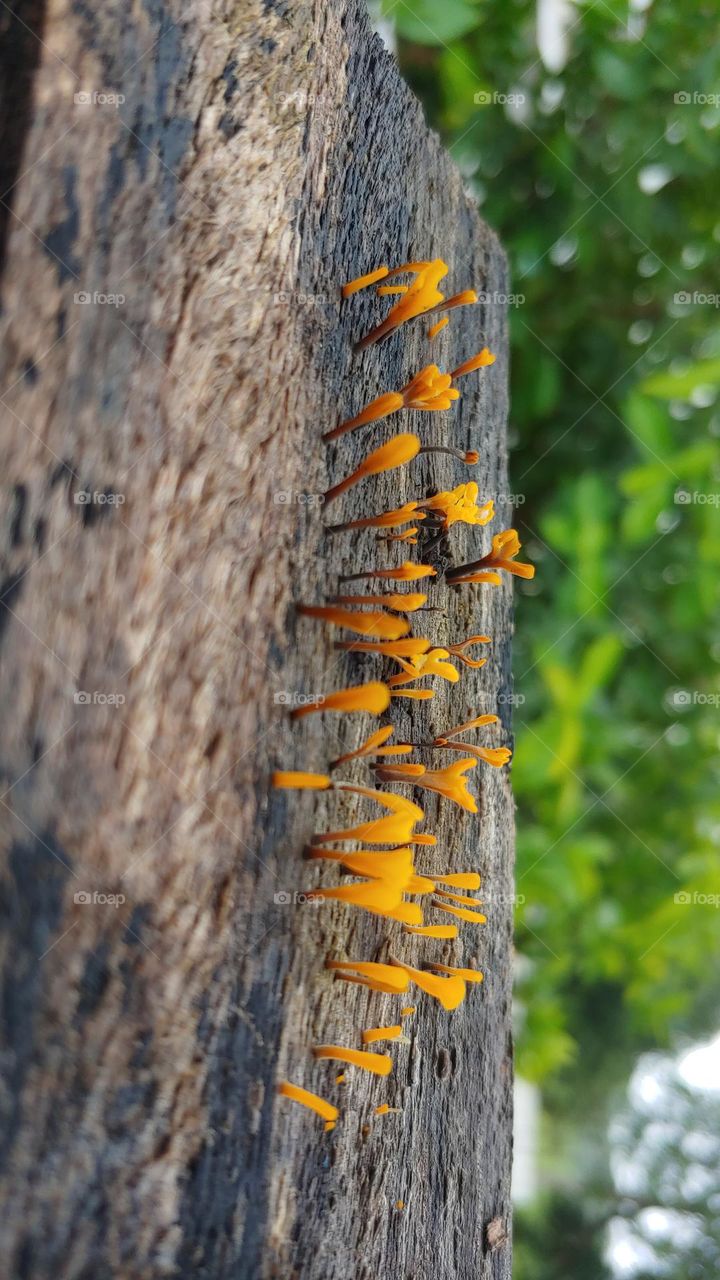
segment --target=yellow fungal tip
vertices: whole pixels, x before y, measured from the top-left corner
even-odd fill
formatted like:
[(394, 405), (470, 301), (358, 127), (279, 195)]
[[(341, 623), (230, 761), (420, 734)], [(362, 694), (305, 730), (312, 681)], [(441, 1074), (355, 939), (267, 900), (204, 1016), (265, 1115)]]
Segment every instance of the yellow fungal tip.
[(313, 1053), (317, 1060), (334, 1060), (344, 1062), (380, 1076), (388, 1076), (392, 1069), (392, 1060), (389, 1055), (380, 1053), (368, 1052), (342, 1046), (332, 1045), (320, 1045), (313, 1048)]
[(466, 889), (475, 891), (479, 889), (481, 885), (481, 878), (478, 873), (467, 872), (463, 873), (455, 873), (445, 875), (433, 873), (433, 877), (438, 883), (448, 885), (452, 887)]
[(466, 990), (465, 982), (455, 975), (442, 977), (404, 965), (403, 966), (411, 981), (427, 994), (438, 1000), (442, 1007), (450, 1012), (459, 1006), (465, 998)]
[(389, 993), (402, 993), (407, 990), (409, 983), (409, 976), (401, 966), (372, 962), (336, 961), (328, 960), (325, 967), (336, 972), (338, 977), (347, 981), (356, 981), (371, 988), (385, 991)]
[(413, 700), (431, 700), (435, 695), (435, 691), (428, 689), (398, 690), (393, 689), (391, 694), (392, 698), (405, 698)]
[(479, 912), (471, 910), (468, 908), (453, 906), (446, 902), (440, 901), (436, 901), (432, 904), (436, 909), (455, 916), (460, 919), (467, 922), (481, 924), (486, 922), (486, 916)]
[(283, 789), (314, 789), (323, 790), (328, 788), (331, 784), (330, 776), (318, 773), (302, 771), (275, 771), (272, 776), (272, 784), (274, 788)]
[(485, 980), (482, 972), (473, 969), (449, 966), (433, 962), (432, 967), (441, 972), (448, 975), (454, 975), (461, 978), (466, 982), (477, 983), (481, 983)]
[(302, 1105), (315, 1112), (328, 1122), (334, 1123), (339, 1115), (339, 1110), (320, 1096), (290, 1082), (284, 1081), (278, 1084), (278, 1094)]
[(326, 711), (346, 712), (365, 711), (375, 714), (380, 714), (388, 708), (390, 700), (390, 689), (381, 682), (375, 681), (320, 696), (316, 701), (303, 706), (296, 707), (291, 714), (293, 718), (300, 718), (313, 712)]
[(434, 338), (437, 334), (449, 324), (449, 316), (444, 316), (429, 328), (427, 336), (430, 339)]
[(410, 624), (406, 618), (402, 618), (380, 611), (369, 611), (364, 613), (353, 610), (329, 606), (298, 605), (297, 612), (305, 616), (325, 621), (331, 624), (360, 634), (374, 637), (380, 641), (394, 641), (406, 636), (410, 629)]
[(416, 927), (405, 926), (405, 932), (415, 935), (438, 939), (455, 939), (458, 934), (458, 930), (457, 926), (451, 925), (426, 925), (428, 926)]
[(362, 1043), (367, 1045), (385, 1040), (397, 1040), (402, 1034), (402, 1030), (401, 1025), (397, 1024), (391, 1026), (366, 1029), (362, 1033)]
[(342, 297), (346, 299), (361, 290), (386, 277), (389, 274), (388, 267), (382, 266), (373, 271), (360, 276), (349, 282), (343, 285), (341, 289)]

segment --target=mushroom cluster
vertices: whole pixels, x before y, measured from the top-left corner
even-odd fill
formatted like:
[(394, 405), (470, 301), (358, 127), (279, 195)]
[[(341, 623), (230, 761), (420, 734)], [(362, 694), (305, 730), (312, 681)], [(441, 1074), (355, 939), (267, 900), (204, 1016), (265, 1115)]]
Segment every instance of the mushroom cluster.
[[(312, 835), (309, 861), (334, 862), (346, 878), (335, 886), (310, 888), (306, 899), (336, 901), (397, 923), (408, 936), (452, 941), (458, 937), (459, 924), (484, 925), (483, 901), (475, 896), (481, 882), (477, 871), (426, 873), (415, 865), (416, 849), (437, 844), (434, 834), (421, 829), (426, 817), (422, 806), (397, 791), (352, 783), (335, 776), (350, 760), (368, 760), (375, 783), (406, 786), (432, 792), (473, 815), (479, 811), (469, 778), (479, 764), (502, 769), (512, 757), (508, 747), (466, 741), (464, 735), (499, 724), (497, 715), (481, 714), (424, 742), (392, 742), (394, 725), (375, 730), (360, 746), (328, 762), (325, 774), (303, 770), (277, 771), (273, 776), (274, 788), (316, 790), (358, 798), (358, 822)], [(415, 616), (428, 610), (426, 593), (375, 590), (371, 593), (334, 595), (322, 603), (297, 605), (299, 613), (364, 638), (336, 641), (337, 649), (374, 654), (400, 668), (385, 678), (318, 696), (290, 713), (296, 718), (313, 713), (384, 713), (396, 698), (430, 700), (436, 689), (423, 681), (460, 682), (463, 668), (481, 668), (487, 659), (467, 656), (468, 647), (492, 643), (485, 634), (443, 641), (440, 647), (412, 631)], [(355, 345), (358, 351), (380, 341), (411, 320), (430, 317), (429, 340), (450, 322), (448, 313), (478, 300), (473, 289), (446, 298), (439, 287), (448, 272), (447, 263), (437, 259), (378, 268), (342, 286), (343, 299), (375, 284), (377, 296), (396, 298), (385, 318)], [(468, 482), (391, 510), (325, 526), (335, 536), (356, 529), (377, 529), (376, 541), (416, 546), (421, 532), (426, 556), (456, 523), (485, 527), (496, 516), (492, 500), (478, 502), (478, 484)], [(450, 1011), (465, 1000), (468, 985), (483, 982), (480, 970), (430, 961), (420, 970), (391, 955), (389, 962), (327, 959), (326, 967), (338, 980), (399, 997), (412, 986)], [(446, 374), (435, 364), (427, 364), (399, 389), (384, 392), (324, 434), (326, 443), (404, 411), (448, 411), (460, 397), (457, 380), (494, 364), (495, 356), (485, 347)], [(417, 434), (402, 431), (374, 450), (324, 494), (326, 505), (368, 477), (408, 465), (420, 453), (447, 453), (472, 466), (480, 455), (445, 445), (423, 445)], [(521, 545), (515, 529), (495, 534), (490, 551), (472, 562), (444, 570), (444, 583), (455, 588), (467, 583), (501, 584), (503, 573), (532, 579), (535, 567), (517, 560)], [(366, 1048), (379, 1042), (405, 1042), (401, 1021), (361, 1031), (361, 1047), (331, 1044), (313, 1046), (312, 1056), (383, 1077), (392, 1073), (392, 1054)], [(398, 565), (376, 565), (341, 578), (342, 582), (413, 583), (438, 576), (434, 565), (406, 560)], [(335, 1127), (341, 1108), (298, 1085), (283, 1081), (279, 1093), (319, 1114), (328, 1132)], [(400, 763), (388, 758), (410, 756), (418, 750), (461, 752), (463, 757), (436, 769), (406, 758)], [(396, 1113), (397, 1109), (384, 1102), (373, 1108), (376, 1116)], [(416, 1006), (402, 1005), (399, 1018), (411, 1017)], [(345, 1083), (345, 1070), (335, 1077), (336, 1086)]]

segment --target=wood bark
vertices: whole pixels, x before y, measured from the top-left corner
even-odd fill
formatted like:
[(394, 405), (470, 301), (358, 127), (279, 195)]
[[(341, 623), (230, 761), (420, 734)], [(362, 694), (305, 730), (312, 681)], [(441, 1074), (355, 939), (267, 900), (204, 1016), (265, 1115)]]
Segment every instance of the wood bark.
[[(300, 1280), (499, 1280), (508, 1276), (511, 1109), (510, 969), (513, 818), (508, 770), (477, 769), (478, 817), (428, 799), (425, 813), (439, 845), (417, 853), (422, 869), (481, 870), (489, 924), (462, 926), (458, 943), (422, 942), (350, 907), (302, 905), (292, 895), (337, 876), (302, 861), (309, 835), (358, 811), (333, 797), (270, 791), (273, 768), (318, 768), (369, 733), (370, 717), (317, 715), (290, 725), (287, 700), (387, 674), (376, 658), (337, 653), (332, 632), (295, 614), (294, 601), (319, 602), (337, 589), (338, 575), (403, 557), (369, 533), (327, 537), (320, 494), (400, 425), (429, 441), (480, 450), (475, 469), (433, 454), (359, 486), (329, 510), (346, 519), (474, 478), (499, 511), (491, 529), (454, 528), (445, 551), (456, 564), (489, 549), (490, 533), (511, 525), (506, 469), (507, 343), (504, 307), (485, 303), (459, 312), (431, 345), (420, 322), (357, 356), (352, 345), (387, 309), (371, 292), (341, 304), (338, 284), (379, 264), (441, 255), (450, 265), (449, 288), (507, 292), (505, 259), (357, 1), (121, 2), (5, 5), (2, 18), (8, 62), (3, 106), (2, 381), (2, 919), (1, 1253), (10, 1276), (35, 1280), (167, 1276)], [(359, 1043), (359, 1029), (397, 1017), (397, 1001), (331, 980), (325, 957), (384, 958), (390, 950), (413, 962), (478, 963), (487, 978), (452, 1015), (422, 995), (388, 1082), (349, 1071), (345, 1087), (309, 1053), (314, 1042)], [(491, 635), (488, 664), (427, 702), (394, 704), (398, 735), (422, 739), (476, 712), (498, 710), (509, 742), (511, 587), (446, 588), (439, 577), (430, 594), (447, 612), (417, 615), (433, 641)], [(488, 342), (498, 363), (468, 380), (452, 414), (408, 414), (323, 448), (320, 433), (382, 391), (400, 386), (429, 359), (450, 368)], [(283, 1077), (342, 1101), (335, 1132), (275, 1093)], [(372, 1106), (385, 1099), (403, 1111), (373, 1123)], [(359, 761), (346, 776), (367, 780)]]

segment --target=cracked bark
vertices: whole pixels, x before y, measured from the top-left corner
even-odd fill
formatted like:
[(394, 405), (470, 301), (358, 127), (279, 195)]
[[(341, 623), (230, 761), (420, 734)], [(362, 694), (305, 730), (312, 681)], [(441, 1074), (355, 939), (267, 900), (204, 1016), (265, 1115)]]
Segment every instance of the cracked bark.
[[(431, 348), (419, 323), (357, 357), (351, 344), (381, 313), (367, 294), (340, 305), (337, 283), (379, 263), (442, 255), (451, 266), (450, 287), (507, 291), (505, 259), (357, 3), (215, 3), (71, 6), (52, 0), (3, 14), (8, 62), (3, 120), (2, 431), (2, 824), (3, 1090), (1, 1096), (2, 1252), (14, 1277), (190, 1276), (341, 1280), (506, 1278), (511, 1108), (510, 994), (512, 803), (507, 773), (479, 769), (480, 819), (429, 801), (426, 813), (439, 845), (418, 855), (422, 868), (480, 869), (490, 907), (484, 930), (462, 925), (458, 944), (412, 942), (346, 908), (287, 907), (275, 900), (317, 881), (300, 854), (309, 835), (339, 813), (325, 798), (269, 792), (273, 767), (322, 767), (340, 744), (356, 745), (368, 718), (313, 717), (289, 730), (283, 694), (324, 691), (379, 673), (375, 659), (337, 653), (321, 625), (294, 616), (293, 600), (315, 601), (374, 555), (371, 533), (324, 538), (319, 493), (389, 433), (381, 424), (321, 449), (319, 432), (432, 359), (448, 368), (487, 341), (499, 358), (492, 370), (468, 380), (454, 416), (413, 415), (402, 422), (428, 440), (481, 449), (474, 473), (437, 456), (364, 484), (332, 508), (340, 520), (474, 477), (499, 508), (493, 531), (511, 524), (506, 495), (507, 336), (502, 308), (483, 305), (458, 313)], [(327, 954), (382, 958), (389, 941), (411, 961), (479, 962), (487, 981), (451, 1016), (421, 998), (390, 1082), (350, 1078), (334, 1134), (274, 1093), (283, 1076), (332, 1096), (334, 1071), (308, 1055), (314, 1041), (357, 1043), (357, 1031), (397, 1009), (390, 999), (332, 983), (322, 964)], [(398, 707), (399, 732), (421, 735), (499, 703), (507, 741), (511, 590), (474, 587), (453, 593), (432, 586), (448, 615), (425, 614), (433, 640), (484, 631), (495, 639), (487, 666), (427, 703)], [(451, 554), (458, 563), (488, 548), (490, 530), (452, 531)], [(363, 1131), (374, 1102), (386, 1099), (404, 1110)]]

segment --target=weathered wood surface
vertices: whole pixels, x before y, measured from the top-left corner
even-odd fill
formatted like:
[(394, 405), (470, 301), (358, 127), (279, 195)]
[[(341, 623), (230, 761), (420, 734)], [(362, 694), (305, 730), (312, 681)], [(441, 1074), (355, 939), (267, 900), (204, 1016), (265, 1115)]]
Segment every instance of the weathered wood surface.
[[(431, 349), (420, 323), (357, 357), (351, 343), (381, 315), (383, 303), (365, 294), (341, 306), (337, 283), (379, 263), (442, 255), (451, 264), (450, 287), (506, 291), (505, 259), (355, 0), (336, 3), (67, 4), (52, 0), (2, 13), (9, 61), (4, 121), (2, 332), (2, 830), (3, 1085), (0, 1109), (3, 1271), (18, 1278), (191, 1277), (324, 1280), (463, 1280), (509, 1276), (509, 1246), (488, 1247), (487, 1226), (509, 1219), (512, 806), (508, 774), (479, 767), (480, 818), (428, 802), (438, 850), (418, 851), (422, 868), (480, 869), (489, 906), (487, 927), (462, 926), (458, 944), (407, 941), (394, 927), (344, 908), (282, 904), (319, 879), (301, 855), (310, 833), (350, 810), (321, 796), (269, 793), (272, 768), (317, 767), (371, 729), (368, 717), (316, 716), (290, 727), (282, 696), (333, 689), (379, 671), (376, 659), (335, 653), (330, 632), (293, 614), (293, 600), (321, 601), (345, 573), (391, 553), (368, 534), (324, 537), (319, 494), (396, 427), (380, 423), (324, 451), (319, 432), (432, 359), (447, 367), (489, 342), (497, 365), (468, 380), (454, 414), (404, 417), (427, 440), (480, 448), (473, 473), (446, 457), (421, 457), (402, 472), (368, 481), (332, 507), (333, 518), (349, 517), (474, 477), (499, 510), (490, 529), (452, 531), (453, 560), (478, 555), (509, 520), (505, 463), (507, 340), (502, 307), (459, 311)], [(350, 1073), (336, 1132), (274, 1094), (283, 1076), (335, 1097), (333, 1065), (312, 1062), (314, 1041), (358, 1042), (358, 1032), (397, 1009), (390, 999), (331, 981), (325, 956), (384, 957), (388, 944), (408, 960), (478, 961), (487, 979), (453, 1015), (422, 998), (388, 1083)], [(499, 703), (508, 741), (511, 588), (448, 591), (438, 581), (431, 594), (449, 613), (422, 615), (436, 640), (483, 631), (495, 637), (488, 665), (426, 704), (395, 704), (400, 730), (420, 737)], [(374, 1103), (384, 1098), (404, 1108), (363, 1133)], [(75, 103), (75, 94), (122, 94), (124, 102)], [(115, 295), (116, 303), (74, 300), (78, 294)], [(78, 503), (80, 491), (123, 499)]]

